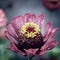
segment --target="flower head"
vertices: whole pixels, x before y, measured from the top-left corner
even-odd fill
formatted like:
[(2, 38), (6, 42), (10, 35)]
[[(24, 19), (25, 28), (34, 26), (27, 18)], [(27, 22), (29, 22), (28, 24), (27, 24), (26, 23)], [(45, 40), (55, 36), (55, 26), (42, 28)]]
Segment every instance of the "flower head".
[(43, 0), (43, 1), (44, 7), (45, 5), (48, 9), (52, 10), (55, 10), (60, 8), (60, 0)]
[(5, 33), (6, 36), (10, 42), (11, 46), (7, 47), (9, 50), (19, 53), (19, 54), (32, 56), (37, 55), (44, 55), (42, 54), (46, 53), (46, 51), (51, 49), (55, 47), (58, 43), (58, 42), (54, 40), (54, 37), (56, 32), (58, 28), (56, 28), (52, 29), (52, 26), (50, 22), (47, 22), (46, 27), (45, 25), (44, 35), (42, 35), (42, 31), (41, 33), (43, 22), (44, 24), (45, 16), (42, 14), (38, 16), (38, 17), (33, 14), (27, 13), (29, 14), (25, 14), (24, 16), (19, 16), (12, 19), (12, 22), (8, 23), (7, 26), (7, 31)]

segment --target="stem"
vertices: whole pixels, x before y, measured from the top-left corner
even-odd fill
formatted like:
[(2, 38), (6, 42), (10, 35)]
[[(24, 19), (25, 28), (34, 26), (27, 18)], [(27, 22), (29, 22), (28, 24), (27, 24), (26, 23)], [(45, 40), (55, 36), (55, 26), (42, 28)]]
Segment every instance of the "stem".
[(28, 60), (33, 60), (32, 57), (28, 56)]

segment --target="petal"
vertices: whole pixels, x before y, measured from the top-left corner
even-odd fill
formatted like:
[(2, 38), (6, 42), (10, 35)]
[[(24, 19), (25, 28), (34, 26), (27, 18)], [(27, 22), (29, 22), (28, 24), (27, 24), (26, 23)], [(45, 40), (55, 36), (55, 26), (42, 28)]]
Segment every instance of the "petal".
[(41, 28), (44, 22), (45, 18), (46, 17), (42, 14), (40, 15), (39, 15), (36, 22), (40, 27)]
[(31, 56), (35, 55), (38, 50), (39, 49), (27, 49), (29, 50), (24, 49), (27, 55)]
[(54, 37), (58, 29), (59, 28), (54, 28), (49, 34), (48, 33), (45, 39), (43, 40), (48, 42), (45, 43), (51, 42), (50, 41), (54, 40)]
[(45, 40), (49, 37), (48, 36), (50, 33), (52, 29), (52, 26), (50, 22), (47, 22), (46, 26), (45, 27), (44, 37), (44, 41), (47, 41)]
[(54, 41), (54, 40), (50, 42), (49, 42), (42, 46), (41, 50), (49, 50), (55, 47), (56, 45), (57, 47), (58, 41)]
[(32, 14), (29, 13), (25, 14), (24, 18), (25, 22), (35, 22), (36, 18), (35, 14)]
[(24, 19), (25, 23), (28, 22), (28, 18), (30, 15), (30, 13), (27, 13), (24, 15)]
[(47, 22), (46, 27), (45, 25), (45, 29), (44, 32), (45, 30), (44, 35), (45, 37), (50, 31), (51, 33), (52, 26), (50, 22)]
[(58, 45), (58, 41), (52, 41), (48, 43), (42, 46), (43, 47), (39, 50), (42, 50), (37, 54), (40, 56), (44, 55), (47, 51), (52, 49), (56, 46)]
[(30, 14), (29, 21), (30, 22), (36, 22), (36, 18), (35, 14)]
[(58, 29), (59, 28), (54, 28), (51, 32), (47, 41), (47, 43), (52, 41), (53, 39), (54, 41), (54, 37)]
[(17, 30), (21, 30), (22, 25), (24, 24), (24, 20), (23, 16), (18, 16), (12, 19), (12, 23), (15, 27)]
[(16, 33), (14, 28), (11, 23), (8, 23), (7, 25), (7, 29), (8, 33), (16, 39), (18, 38), (18, 37)]
[(5, 34), (9, 41), (10, 41), (11, 47), (7, 48), (15, 52), (17, 52), (22, 55), (25, 55), (25, 53), (24, 53), (17, 48), (13, 40), (7, 31), (6, 30)]

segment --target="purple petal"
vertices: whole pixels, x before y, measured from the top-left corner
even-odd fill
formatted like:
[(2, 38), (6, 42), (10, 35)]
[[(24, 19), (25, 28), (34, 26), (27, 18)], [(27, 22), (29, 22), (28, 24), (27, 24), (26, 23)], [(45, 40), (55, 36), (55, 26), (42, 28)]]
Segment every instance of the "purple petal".
[(42, 14), (40, 15), (39, 15), (36, 22), (40, 27), (41, 28), (44, 22), (45, 18), (46, 17)]
[(24, 19), (25, 23), (28, 22), (28, 18), (30, 15), (30, 13), (27, 13), (24, 15)]
[(56, 45), (57, 47), (58, 41), (52, 41), (48, 43), (42, 46), (43, 47), (39, 50), (41, 50), (38, 54), (39, 56), (43, 55), (48, 51), (46, 50), (50, 50), (53, 49)]
[(8, 23), (7, 25), (7, 29), (8, 33), (16, 39), (17, 39), (18, 36), (17, 35), (14, 28), (11, 23)]
[(35, 55), (38, 50), (39, 49), (27, 49), (29, 50), (24, 49), (27, 55), (31, 56)]
[(23, 16), (20, 16), (13, 18), (12, 21), (13, 24), (17, 30), (21, 30), (22, 25), (24, 24), (24, 20)]
[(11, 47), (7, 48), (15, 52), (17, 52), (22, 55), (25, 55), (25, 53), (24, 53), (17, 48), (13, 40), (7, 31), (6, 30), (5, 34), (9, 41), (10, 41)]
[(29, 13), (25, 14), (24, 18), (25, 22), (35, 22), (36, 18), (35, 14), (32, 14)]
[(51, 32), (48, 39), (46, 43), (50, 42), (55, 39), (54, 38), (54, 37), (58, 29), (59, 28), (54, 28)]
[(52, 29), (52, 26), (50, 22), (47, 22), (46, 26), (45, 27), (44, 37), (44, 41), (47, 41), (45, 40), (49, 37), (48, 36), (50, 33)]
[(58, 41), (54, 41), (53, 39), (53, 41), (46, 43), (44, 43), (46, 44), (42, 46), (41, 50), (49, 50), (55, 47), (56, 45), (57, 47)]
[(54, 37), (58, 29), (59, 28), (55, 28), (48, 34), (47, 35), (44, 40), (44, 42), (47, 41), (46, 43), (50, 42), (50, 41), (54, 40)]

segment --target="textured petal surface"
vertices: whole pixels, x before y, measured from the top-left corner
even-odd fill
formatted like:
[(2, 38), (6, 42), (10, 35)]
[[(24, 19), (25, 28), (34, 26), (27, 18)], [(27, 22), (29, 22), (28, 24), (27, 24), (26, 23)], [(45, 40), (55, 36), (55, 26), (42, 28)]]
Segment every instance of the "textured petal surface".
[(49, 50), (55, 47), (58, 43), (58, 41), (53, 41), (55, 40), (52, 41), (47, 43), (40, 49), (43, 50)]
[(49, 37), (46, 42), (41, 49), (44, 49), (48, 43), (53, 41), (54, 39), (55, 34), (58, 29), (59, 28), (54, 28), (51, 32), (49, 36)]
[(22, 25), (24, 24), (24, 20), (23, 16), (18, 16), (14, 18), (13, 17), (12, 22), (13, 24), (17, 30), (21, 30)]
[(35, 53), (39, 50), (37, 49), (27, 49), (29, 50), (24, 49), (27, 55), (31, 56), (35, 55)]
[(17, 48), (13, 40), (7, 31), (6, 30), (5, 34), (9, 41), (10, 41), (11, 47), (7, 48), (9, 49), (22, 55), (25, 55), (25, 53), (24, 53)]
[(16, 39), (18, 38), (18, 37), (16, 33), (14, 28), (11, 23), (8, 23), (7, 28), (8, 33), (13, 37)]
[(46, 27), (45, 25), (45, 29), (44, 32), (45, 30), (44, 35), (44, 41), (46, 41), (48, 37), (51, 32), (52, 28), (52, 26), (50, 22), (47, 22)]
[(40, 27), (41, 28), (44, 22), (45, 18), (46, 17), (42, 14), (40, 15), (39, 15), (36, 22)]
[(56, 45), (57, 47), (58, 41), (53, 41), (48, 43), (42, 47), (40, 53), (38, 54), (39, 56), (43, 55), (48, 51), (46, 50), (50, 50), (53, 49)]
[(51, 42), (53, 40), (54, 40), (55, 35), (58, 29), (59, 28), (54, 28), (48, 36), (49, 36), (49, 37), (46, 43)]
[(25, 22), (35, 22), (36, 21), (36, 17), (35, 14), (32, 14), (28, 13), (26, 14), (25, 14), (24, 18)]

